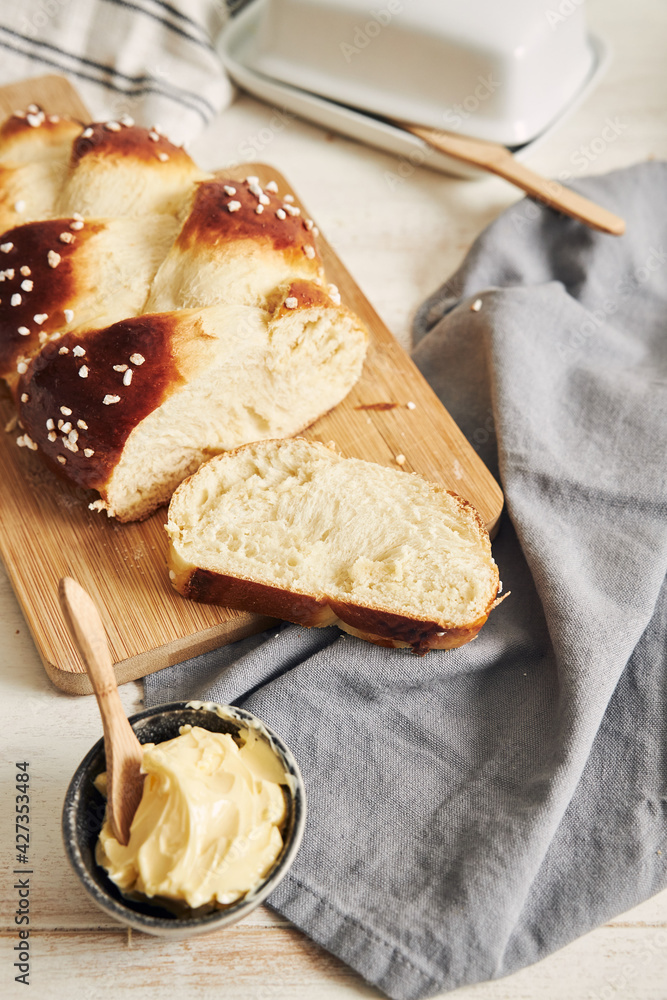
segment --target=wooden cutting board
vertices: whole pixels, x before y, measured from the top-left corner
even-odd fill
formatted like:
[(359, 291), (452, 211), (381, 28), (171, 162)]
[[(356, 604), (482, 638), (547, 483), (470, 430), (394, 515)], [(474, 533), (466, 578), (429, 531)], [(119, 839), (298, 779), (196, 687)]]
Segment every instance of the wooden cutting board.
[[(54, 685), (71, 694), (91, 693), (90, 685), (67, 633), (57, 600), (58, 580), (64, 575), (75, 577), (94, 598), (106, 628), (119, 683), (134, 679), (268, 627), (271, 619), (184, 600), (170, 587), (165, 561), (167, 544), (164, 509), (140, 524), (123, 525), (88, 510), (87, 504), (95, 495), (65, 484), (43, 466), (37, 454), (16, 446), (17, 431), (0, 434), (0, 552), (46, 670)], [(323, 237), (318, 239), (329, 280), (339, 286), (343, 302), (363, 318), (371, 333), (371, 344), (361, 380), (339, 406), (311, 426), (304, 435), (312, 440), (335, 441), (342, 454), (397, 467), (396, 456), (405, 455), (404, 471), (414, 471), (463, 495), (475, 505), (491, 531), (504, 505), (501, 490), (402, 348), (395, 341)], [(69, 114), (87, 121), (89, 114), (66, 79), (50, 75), (0, 89), (0, 118), (34, 101), (49, 113)], [(255, 173), (263, 184), (275, 178), (281, 193), (292, 190), (286, 180), (272, 167), (248, 163), (228, 171), (227, 176), (239, 180)], [(7, 391), (0, 393), (0, 420), (10, 424), (14, 409)]]

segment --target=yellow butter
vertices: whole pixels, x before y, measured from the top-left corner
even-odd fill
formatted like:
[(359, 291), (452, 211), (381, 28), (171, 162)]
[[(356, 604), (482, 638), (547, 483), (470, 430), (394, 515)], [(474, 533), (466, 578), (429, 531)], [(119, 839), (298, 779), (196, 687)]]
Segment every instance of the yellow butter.
[(212, 732), (199, 727), (183, 726), (178, 737), (157, 745), (145, 744), (142, 767), (146, 774), (142, 798), (132, 824), (128, 846), (121, 845), (114, 837), (106, 817), (96, 848), (96, 859), (121, 891), (182, 901), (195, 908), (205, 904), (229, 905), (259, 885), (284, 846), (280, 828), (286, 817), (285, 797), (281, 786), (288, 782), (281, 764), (264, 739), (252, 729), (243, 730), (244, 745), (239, 748), (230, 735)]

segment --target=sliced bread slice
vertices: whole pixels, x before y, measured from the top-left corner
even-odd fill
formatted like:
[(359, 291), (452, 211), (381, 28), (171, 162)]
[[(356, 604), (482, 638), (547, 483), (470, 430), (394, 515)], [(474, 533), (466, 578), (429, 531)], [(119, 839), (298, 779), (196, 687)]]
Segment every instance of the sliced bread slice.
[(209, 461), (177, 489), (170, 503), (168, 521), (170, 578), (178, 593), (196, 600), (265, 614), (309, 626), (339, 625), (343, 630), (382, 646), (410, 647), (416, 652), (460, 646), (475, 637), (495, 603), (499, 582), (489, 537), (476, 510), (468, 501), (417, 476), (357, 459), (345, 459), (329, 447), (300, 438), (284, 441), (270, 440), (246, 445)]

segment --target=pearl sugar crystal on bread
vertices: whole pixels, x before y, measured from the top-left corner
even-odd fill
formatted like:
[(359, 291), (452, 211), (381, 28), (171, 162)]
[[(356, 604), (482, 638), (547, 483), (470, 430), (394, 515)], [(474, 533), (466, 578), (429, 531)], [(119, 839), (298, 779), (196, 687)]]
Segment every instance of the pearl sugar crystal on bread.
[[(201, 171), (182, 149), (171, 144), (157, 129), (140, 129), (129, 119), (85, 125), (34, 108), (11, 116), (0, 128), (0, 276), (0, 372), (16, 396), (23, 435), (50, 466), (77, 484), (100, 492), (94, 507), (123, 521), (143, 518), (169, 499), (176, 486), (206, 459), (245, 442), (294, 435), (343, 399), (360, 375), (368, 340), (363, 324), (341, 304), (336, 289), (329, 293), (312, 221), (303, 218), (291, 195), (281, 198), (275, 182), (262, 187), (257, 177), (223, 180)], [(58, 415), (64, 405), (72, 412), (71, 428)]]

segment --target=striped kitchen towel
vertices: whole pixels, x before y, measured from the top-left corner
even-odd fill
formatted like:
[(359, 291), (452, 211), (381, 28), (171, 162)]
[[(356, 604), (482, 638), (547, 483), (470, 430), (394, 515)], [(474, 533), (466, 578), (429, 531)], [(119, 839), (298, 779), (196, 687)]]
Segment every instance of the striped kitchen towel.
[(233, 91), (216, 50), (216, 42), (229, 14), (226, 0), (40, 0), (23, 0), (19, 3), (0, 3), (0, 85), (47, 73), (61, 73), (72, 81), (95, 119), (117, 118), (125, 113), (146, 127), (158, 122), (174, 142), (189, 141), (231, 101)]

